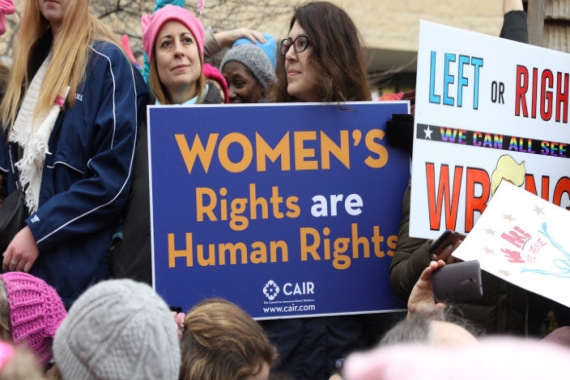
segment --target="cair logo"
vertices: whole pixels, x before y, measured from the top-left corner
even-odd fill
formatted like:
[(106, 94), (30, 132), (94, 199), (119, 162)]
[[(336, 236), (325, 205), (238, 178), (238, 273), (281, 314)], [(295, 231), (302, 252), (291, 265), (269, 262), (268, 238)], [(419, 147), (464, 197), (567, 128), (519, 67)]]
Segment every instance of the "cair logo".
[[(288, 282), (282, 286), (282, 291), (285, 296), (304, 295), (315, 294), (315, 284), (312, 282), (298, 282), (294, 283)], [(271, 302), (275, 299), (280, 292), (280, 287), (273, 280), (269, 280), (265, 285), (263, 289), (263, 293)]]
[(279, 293), (280, 289), (278, 285), (272, 280), (269, 280), (265, 285), (263, 289), (263, 293), (270, 301), (274, 300)]

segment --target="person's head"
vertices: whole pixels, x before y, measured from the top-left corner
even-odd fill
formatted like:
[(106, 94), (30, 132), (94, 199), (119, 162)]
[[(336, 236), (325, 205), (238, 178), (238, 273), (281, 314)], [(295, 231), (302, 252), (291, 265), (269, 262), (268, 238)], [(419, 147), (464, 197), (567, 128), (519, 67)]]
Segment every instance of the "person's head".
[(254, 45), (259, 47), (265, 53), (269, 60), (272, 66), (273, 70), (275, 70), (277, 58), (277, 44), (274, 37), (270, 34), (266, 33), (263, 33), (263, 37), (265, 38), (266, 42), (264, 43), (257, 41), (254, 43), (248, 38), (239, 38), (233, 43), (232, 48), (242, 45), (254, 44)]
[(271, 100), (275, 102), (300, 101), (339, 102), (372, 100), (367, 78), (367, 71), (358, 31), (352, 20), (344, 10), (329, 2), (310, 2), (296, 8), (290, 23), (290, 28), (287, 38), (281, 42), (277, 66), (277, 84), (271, 94)]
[(481, 339), (480, 344), (457, 347), (442, 346), (436, 347), (415, 343), (381, 346), (366, 352), (356, 352), (349, 355), (343, 368), (343, 373), (346, 379), (357, 380), (386, 379), (559, 379), (567, 377), (567, 364), (570, 357), (570, 349), (556, 344), (540, 342), (536, 340), (522, 337), (490, 337)]
[(180, 104), (197, 96), (200, 98), (205, 84), (205, 78), (202, 72), (202, 68), (204, 60), (203, 55), (205, 33), (202, 23), (187, 9), (169, 4), (149, 16), (145, 16), (141, 21), (143, 28), (143, 47), (149, 59), (150, 67), (149, 86), (157, 100), (162, 104)]
[(58, 2), (54, 2), (42, 0), (35, 0), (38, 5), (42, 16), (49, 24), (54, 34), (57, 33), (63, 22), (65, 13), (70, 2), (70, 0), (62, 0)]
[(259, 46), (251, 44), (243, 44), (231, 48), (225, 55), (220, 66), (222, 72), (229, 86), (229, 101), (232, 103), (257, 103), (264, 97), (269, 88), (275, 81), (275, 73), (272, 65), (267, 56)]
[(41, 380), (45, 377), (42, 372), (42, 368), (36, 356), (25, 347), (19, 346), (14, 346), (9, 343), (0, 341), (0, 380), (27, 379)]
[(26, 345), (40, 360), (44, 366), (52, 359), (52, 344), (57, 329), (67, 315), (62, 301), (55, 289), (46, 284), (43, 280), (23, 272), (8, 272), (0, 275), (0, 339), (19, 345)]
[(99, 20), (89, 13), (89, 1), (60, 0), (62, 1), (26, 0), (18, 34), (14, 48), (14, 59), (12, 67), (12, 74), (8, 83), (6, 94), (0, 110), (3, 127), (11, 129), (27, 87), (22, 90), (22, 83), (28, 86), (32, 79), (28, 77), (28, 69), (34, 53), (40, 40), (45, 41), (46, 34), (53, 35), (53, 43), (51, 47), (51, 61), (47, 70), (34, 111), (34, 117), (44, 115), (52, 108), (54, 99), (61, 94), (65, 94), (67, 88), (67, 103), (72, 108), (75, 104), (76, 92), (83, 79), (91, 51), (88, 47), (95, 41), (105, 41), (120, 46), (116, 36)]
[(53, 345), (55, 362), (64, 379), (174, 379), (178, 376), (180, 365), (180, 350), (177, 329), (169, 308), (150, 286), (130, 280), (109, 280), (98, 283), (83, 293), (72, 306), (67, 317), (57, 331)]
[(276, 349), (272, 346), (260, 325), (255, 321), (242, 309), (236, 305), (223, 299), (209, 299), (198, 304), (187, 313), (184, 323), (184, 330), (181, 341), (182, 361), (179, 378), (183, 380), (202, 379), (220, 380), (229, 379), (241, 380), (252, 379), (268, 379), (269, 369), (276, 357)]
[(223, 103), (228, 103), (229, 99), (228, 86), (226, 80), (223, 76), (221, 72), (215, 67), (207, 63), (203, 64), (203, 71), (204, 75), (208, 81), (213, 83), (218, 89), (222, 98)]
[(424, 343), (436, 346), (459, 346), (477, 343), (477, 340), (472, 332), (467, 329), (473, 330), (472, 326), (464, 319), (452, 314), (452, 308), (447, 310), (439, 308), (435, 308), (414, 313), (404, 320), (401, 321), (388, 331), (380, 341), (379, 345), (390, 345), (404, 343)]
[(546, 342), (558, 344), (562, 345), (566, 347), (570, 348), (570, 326), (562, 326), (555, 329), (548, 334), (543, 338), (542, 338), (541, 342)]

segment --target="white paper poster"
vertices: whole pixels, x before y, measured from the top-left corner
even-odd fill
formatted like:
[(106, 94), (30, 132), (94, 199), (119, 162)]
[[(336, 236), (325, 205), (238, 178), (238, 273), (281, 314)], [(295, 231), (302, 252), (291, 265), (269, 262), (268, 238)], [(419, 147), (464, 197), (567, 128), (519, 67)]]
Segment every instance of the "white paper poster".
[(465, 261), (479, 259), (482, 269), (504, 280), (570, 307), (570, 293), (568, 289), (570, 282), (570, 235), (567, 230), (570, 223), (570, 214), (567, 210), (552, 204), (531, 193), (508, 182), (503, 181), (474, 228), (453, 255)]

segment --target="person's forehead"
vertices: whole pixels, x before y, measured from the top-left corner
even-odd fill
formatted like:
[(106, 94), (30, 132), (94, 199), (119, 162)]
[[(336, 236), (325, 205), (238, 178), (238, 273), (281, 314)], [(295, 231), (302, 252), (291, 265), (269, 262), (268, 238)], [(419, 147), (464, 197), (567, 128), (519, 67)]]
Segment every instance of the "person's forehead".
[(288, 34), (289, 38), (295, 39), (298, 35), (305, 34), (306, 34), (306, 32), (300, 25), (297, 21), (296, 21), (291, 29)]
[(228, 61), (224, 66), (222, 71), (223, 75), (227, 76), (232, 75), (245, 77), (245, 80), (249, 78), (254, 79), (254, 77), (251, 73), (247, 66), (240, 62), (236, 61)]
[(167, 20), (162, 26), (160, 30), (159, 35), (162, 35), (173, 32), (173, 31), (177, 33), (190, 33), (191, 35), (191, 32), (184, 24), (177, 20)]

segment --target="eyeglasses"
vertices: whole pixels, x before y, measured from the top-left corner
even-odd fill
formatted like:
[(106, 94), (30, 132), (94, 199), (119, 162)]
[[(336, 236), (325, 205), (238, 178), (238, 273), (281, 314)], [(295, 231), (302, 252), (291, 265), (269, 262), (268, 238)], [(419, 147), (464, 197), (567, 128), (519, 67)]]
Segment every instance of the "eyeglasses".
[(309, 45), (310, 40), (309, 36), (303, 34), (297, 36), (293, 41), (289, 38), (281, 40), (281, 54), (286, 55), (289, 50), (291, 46), (293, 46), (295, 53), (299, 54), (305, 51)]

